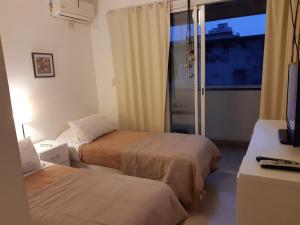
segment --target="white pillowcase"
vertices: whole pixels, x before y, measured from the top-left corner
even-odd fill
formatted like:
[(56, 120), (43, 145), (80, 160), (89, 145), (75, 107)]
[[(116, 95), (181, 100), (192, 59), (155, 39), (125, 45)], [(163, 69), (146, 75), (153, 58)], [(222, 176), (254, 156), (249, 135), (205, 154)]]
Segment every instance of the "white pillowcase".
[(73, 141), (79, 141), (77, 137), (74, 133), (74, 131), (70, 128), (69, 128), (63, 132), (58, 136), (56, 136), (58, 137), (54, 140), (60, 143), (67, 143)]
[(41, 164), (37, 153), (32, 142), (30, 138), (26, 138), (18, 142), (21, 160), (22, 165), (23, 173), (26, 173), (31, 172), (37, 170), (41, 168)]
[(89, 116), (76, 121), (74, 121), (68, 122), (69, 125), (74, 132), (77, 137), (80, 141), (89, 142), (89, 143), (98, 138), (99, 137), (103, 136), (103, 135), (113, 131), (116, 129), (116, 126), (100, 114), (95, 114), (90, 116)]

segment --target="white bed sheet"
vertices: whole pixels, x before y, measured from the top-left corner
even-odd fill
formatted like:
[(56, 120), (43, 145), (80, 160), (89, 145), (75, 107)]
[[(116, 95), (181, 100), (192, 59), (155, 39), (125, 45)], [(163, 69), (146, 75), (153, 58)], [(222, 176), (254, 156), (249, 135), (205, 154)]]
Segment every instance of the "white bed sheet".
[(58, 143), (67, 143), (67, 144), (69, 148), (70, 156), (70, 160), (73, 161), (80, 161), (79, 150), (81, 145), (86, 143), (88, 142), (85, 142), (78, 140), (72, 130), (69, 128), (58, 136), (55, 140)]
[(48, 167), (55, 164), (43, 161), (40, 161), (41, 165), (41, 168), (37, 170), (27, 173), (24, 174), (24, 177), (26, 177), (32, 174)]

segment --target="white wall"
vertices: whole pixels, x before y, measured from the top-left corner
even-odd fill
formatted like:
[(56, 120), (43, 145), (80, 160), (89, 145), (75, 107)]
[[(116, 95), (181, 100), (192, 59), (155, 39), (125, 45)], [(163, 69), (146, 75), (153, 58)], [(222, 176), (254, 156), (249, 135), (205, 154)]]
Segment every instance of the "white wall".
[(111, 52), (111, 47), (107, 22), (106, 15), (109, 10), (144, 4), (149, 3), (156, 1), (157, 0), (98, 0), (98, 14), (96, 20), (92, 26), (92, 38), (94, 54), (95, 66), (97, 80), (98, 90), (98, 97), (100, 112), (104, 114), (109, 118), (116, 122), (118, 121), (118, 114), (117, 99), (116, 88), (114, 84), (114, 74), (112, 57)]
[(0, 187), (0, 224), (7, 225), (30, 225), (30, 217), (25, 192), (23, 175), (22, 171), (17, 142), (12, 116), (12, 111), (10, 101), (9, 91), (2, 51), (1, 40), (0, 41), (0, 104), (1, 108), (0, 119), (0, 141), (1, 145), (0, 150), (1, 157), (0, 158), (0, 178), (1, 182)]
[(227, 90), (225, 91), (206, 91), (206, 134), (209, 138), (217, 140), (242, 141), (250, 141), (254, 126), (259, 117), (260, 97), (260, 90), (244, 90), (240, 91), (236, 90), (231, 91)]
[[(5, 60), (10, 88), (12, 92), (20, 91), (27, 95), (32, 105), (33, 117), (33, 123), (27, 126), (27, 131), (35, 141), (41, 139), (48, 138), (52, 138), (67, 127), (66, 121), (78, 118), (98, 111), (97, 91), (92, 48), (91, 39), (90, 26), (81, 24), (75, 24), (74, 28), (70, 28), (68, 22), (61, 20), (55, 19), (50, 16), (49, 4), (49, 0), (28, 0), (24, 1), (16, 0), (0, 0), (0, 33), (2, 37)], [(56, 78), (39, 79), (35, 79), (34, 76), (31, 56), (31, 52), (43, 52), (54, 53)], [(19, 132), (20, 125), (17, 126)]]

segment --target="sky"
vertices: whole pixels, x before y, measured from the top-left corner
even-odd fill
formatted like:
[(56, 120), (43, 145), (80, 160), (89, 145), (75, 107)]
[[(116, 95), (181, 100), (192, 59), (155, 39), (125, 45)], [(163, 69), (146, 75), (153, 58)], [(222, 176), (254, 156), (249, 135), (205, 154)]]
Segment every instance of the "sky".
[(266, 14), (261, 14), (259, 15), (242, 17), (230, 19), (220, 20), (208, 22), (206, 24), (206, 32), (207, 32), (213, 28), (217, 27), (217, 24), (221, 23), (225, 23), (227, 22), (229, 26), (233, 28), (234, 33), (240, 33), (240, 36), (250, 36), (260, 34), (265, 34), (266, 20)]
[[(229, 19), (219, 20), (206, 22), (206, 34), (210, 30), (216, 27), (217, 27), (218, 24), (223, 23), (228, 23), (228, 27), (232, 27), (234, 34), (239, 33), (241, 37), (242, 36), (250, 36), (254, 35), (265, 34), (266, 20), (266, 14), (259, 14), (261, 15), (248, 16)], [(179, 25), (181, 26), (177, 26), (171, 27), (171, 41), (176, 41), (185, 40), (187, 26), (185, 25)], [(192, 29), (192, 36), (193, 34), (193, 27)], [(200, 33), (200, 29), (198, 29), (199, 34)]]

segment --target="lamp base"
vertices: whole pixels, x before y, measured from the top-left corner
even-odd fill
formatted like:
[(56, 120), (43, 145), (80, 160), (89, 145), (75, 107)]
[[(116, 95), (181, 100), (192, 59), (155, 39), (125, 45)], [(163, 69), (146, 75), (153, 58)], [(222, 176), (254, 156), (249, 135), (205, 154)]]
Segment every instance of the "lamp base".
[(22, 129), (24, 140), (26, 138), (25, 133), (24, 124), (22, 124)]

